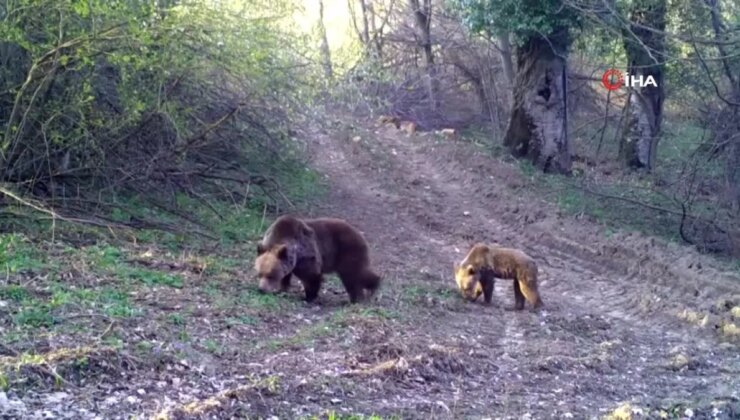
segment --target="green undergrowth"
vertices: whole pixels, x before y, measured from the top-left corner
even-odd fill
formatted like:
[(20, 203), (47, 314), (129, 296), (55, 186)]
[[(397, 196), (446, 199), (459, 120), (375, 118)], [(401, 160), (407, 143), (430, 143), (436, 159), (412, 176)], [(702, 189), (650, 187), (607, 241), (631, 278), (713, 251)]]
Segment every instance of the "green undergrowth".
[[(263, 328), (264, 318), (293, 310), (302, 302), (290, 296), (262, 294), (248, 281), (256, 242), (271, 222), (277, 209), (270, 197), (253, 192), (246, 202), (216, 198), (208, 202), (185, 194), (178, 194), (170, 206), (199, 223), (189, 225), (176, 215), (152, 205), (144, 197), (134, 196), (108, 198), (107, 202), (116, 204), (106, 218), (115, 222), (149, 220), (206, 231), (217, 239), (209, 239), (185, 229), (178, 231), (119, 229), (37, 219), (38, 214), (20, 206), (12, 209), (14, 217), (0, 218), (0, 299), (0, 341), (19, 354), (33, 354), (47, 340), (53, 339), (61, 346), (85, 345), (92, 343), (147, 356), (154, 350), (172, 355), (179, 343), (190, 343), (202, 351), (218, 356), (236, 347), (213, 334), (202, 321), (204, 317), (220, 328)], [(324, 188), (315, 172), (297, 168), (289, 182), (282, 183), (283, 192), (297, 207), (290, 212), (298, 213), (324, 194)], [(135, 328), (146, 330), (152, 339), (142, 340), (142, 333), (131, 334)], [(11, 386), (23, 382), (22, 378), (5, 384)]]
[(324, 414), (317, 416), (313, 416), (305, 418), (305, 420), (393, 420), (400, 419), (400, 417), (392, 416), (394, 417), (382, 417), (378, 415), (369, 415), (349, 413), (338, 413), (335, 411), (329, 411)]
[(607, 233), (619, 229), (634, 230), (676, 241), (680, 240), (678, 229), (680, 216), (661, 211), (647, 209), (642, 203), (650, 206), (675, 210), (676, 203), (672, 199), (650, 189), (646, 182), (638, 180), (597, 184), (584, 177), (570, 177), (552, 174), (544, 174), (537, 170), (527, 161), (521, 161), (519, 165), (521, 173), (529, 182), (530, 186), (536, 191), (537, 195), (557, 204), (560, 209), (568, 214), (581, 217), (586, 216), (609, 227)]
[[(681, 204), (682, 197), (675, 197), (676, 189), (670, 187), (670, 183), (680, 178), (686, 162), (695, 153), (697, 145), (703, 140), (704, 131), (688, 123), (671, 121), (666, 124), (664, 137), (660, 142), (655, 172), (649, 175), (617, 168), (609, 168), (606, 175), (601, 171), (603, 167), (613, 161), (605, 157), (610, 156), (616, 157), (618, 151), (610, 133), (606, 135), (598, 160), (595, 154), (596, 133), (586, 131), (581, 137), (573, 139), (574, 147), (580, 155), (597, 161), (596, 166), (575, 165), (571, 176), (543, 173), (526, 160), (515, 161), (523, 178), (527, 189), (533, 194), (557, 205), (566, 214), (581, 217), (587, 217), (605, 226), (605, 234), (610, 235), (620, 230), (631, 230), (685, 244), (680, 236)], [(493, 158), (507, 162), (514, 160), (499, 141), (493, 142), (486, 130), (467, 129), (462, 137), (471, 143), (484, 146)], [(693, 202), (690, 213), (706, 220), (716, 220), (717, 205), (713, 200), (699, 199)], [(713, 179), (721, 177), (721, 160), (702, 162), (702, 176)], [(659, 187), (658, 182), (664, 182), (667, 187)], [(733, 263), (740, 268), (740, 260)]]

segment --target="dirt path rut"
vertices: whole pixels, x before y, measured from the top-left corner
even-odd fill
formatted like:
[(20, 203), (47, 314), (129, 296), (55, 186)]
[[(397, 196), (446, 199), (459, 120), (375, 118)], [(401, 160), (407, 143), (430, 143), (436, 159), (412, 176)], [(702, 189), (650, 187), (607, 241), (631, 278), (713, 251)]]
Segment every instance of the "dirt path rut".
[[(332, 190), (329, 201), (315, 213), (341, 216), (360, 226), (371, 243), (374, 259), (387, 279), (377, 305), (394, 305), (412, 318), (410, 331), (392, 333), (405, 343), (407, 359), (415, 351), (426, 356), (441, 374), (432, 379), (387, 381), (376, 387), (369, 381), (370, 394), (386, 395), (385, 399), (357, 398), (354, 405), (383, 412), (405, 412), (404, 417), (473, 418), (487, 417), (579, 418), (600, 416), (628, 401), (637, 415), (674, 407), (686, 415), (680, 402), (689, 402), (687, 414), (731, 419), (740, 393), (740, 352), (721, 328), (731, 306), (739, 304), (740, 282), (731, 274), (714, 267), (712, 261), (687, 248), (628, 233), (607, 237), (599, 226), (560, 215), (554, 207), (533, 197), (526, 191), (520, 173), (512, 166), (492, 160), (473, 145), (442, 140), (429, 134), (409, 137), (385, 126), (367, 131), (357, 127), (339, 133), (316, 134), (314, 163), (327, 177)], [(511, 282), (497, 281), (493, 307), (456, 303), (451, 268), (474, 241), (495, 242), (524, 249), (539, 261), (545, 310), (539, 313), (506, 311), (514, 303)], [(425, 302), (407, 303), (396, 298), (422, 287), (447, 297), (436, 302), (432, 292)]]

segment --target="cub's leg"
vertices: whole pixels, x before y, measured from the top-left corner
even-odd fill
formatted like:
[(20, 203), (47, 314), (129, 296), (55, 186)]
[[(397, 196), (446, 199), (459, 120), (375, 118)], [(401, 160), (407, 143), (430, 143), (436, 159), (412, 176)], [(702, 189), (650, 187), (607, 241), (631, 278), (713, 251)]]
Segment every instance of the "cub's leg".
[(528, 302), (532, 305), (534, 309), (540, 308), (542, 305), (542, 301), (539, 295), (536, 281), (521, 281), (520, 284), (521, 292), (526, 300)]
[(525, 300), (525, 296), (521, 289), (521, 282), (515, 279), (513, 282), (514, 289), (515, 303), (514, 309), (518, 310), (522, 310), (524, 308)]
[(494, 290), (495, 282), (495, 278), (492, 276), (486, 276), (481, 279), (482, 290), (484, 299), (484, 303), (488, 305), (492, 303), (492, 297)]

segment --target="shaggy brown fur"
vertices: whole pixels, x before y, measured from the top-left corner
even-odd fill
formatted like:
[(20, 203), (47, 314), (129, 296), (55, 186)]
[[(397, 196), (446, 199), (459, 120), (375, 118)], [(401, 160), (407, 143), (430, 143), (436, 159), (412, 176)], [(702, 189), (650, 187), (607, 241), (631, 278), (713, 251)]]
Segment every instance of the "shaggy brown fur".
[(485, 303), (491, 303), (494, 287), (495, 277), (514, 280), (515, 309), (520, 310), (524, 308), (525, 301), (529, 302), (535, 309), (541, 307), (543, 303), (539, 295), (537, 282), (538, 268), (534, 260), (521, 250), (476, 244), (470, 250), (462, 262), (454, 265), (456, 282), (461, 292), (466, 299), (474, 301), (483, 293)]
[(292, 274), (297, 276), (303, 284), (307, 301), (314, 301), (319, 293), (324, 274), (337, 273), (349, 295), (350, 301), (354, 303), (363, 298), (365, 289), (372, 295), (379, 286), (381, 278), (369, 269), (369, 255), (367, 243), (360, 233), (345, 221), (331, 218), (307, 219), (302, 220), (291, 216), (281, 216), (269, 227), (257, 249), (258, 256), (255, 261), (255, 269), (258, 273), (260, 290), (267, 292), (285, 291), (289, 288)]

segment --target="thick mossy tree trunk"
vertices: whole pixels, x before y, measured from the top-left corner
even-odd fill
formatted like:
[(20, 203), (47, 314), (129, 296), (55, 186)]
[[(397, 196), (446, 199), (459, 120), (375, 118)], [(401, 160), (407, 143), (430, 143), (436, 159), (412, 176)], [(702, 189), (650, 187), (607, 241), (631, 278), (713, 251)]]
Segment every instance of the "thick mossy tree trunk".
[(630, 86), (630, 94), (624, 112), (624, 123), (620, 145), (620, 159), (626, 166), (651, 170), (654, 166), (658, 142), (660, 138), (664, 99), (663, 78), (663, 64), (665, 53), (666, 0), (634, 0), (630, 13), (631, 25), (625, 32), (625, 48), (629, 62), (628, 73), (633, 80), (642, 79), (642, 86)]
[(569, 173), (571, 168), (571, 158), (566, 127), (567, 123), (566, 92), (566, 55), (570, 41), (568, 35), (567, 28), (558, 28), (547, 38), (536, 35), (531, 37), (522, 45), (516, 49), (517, 68), (513, 91), (513, 107), (503, 144), (517, 157), (525, 157), (531, 160), (535, 166), (546, 172)]

